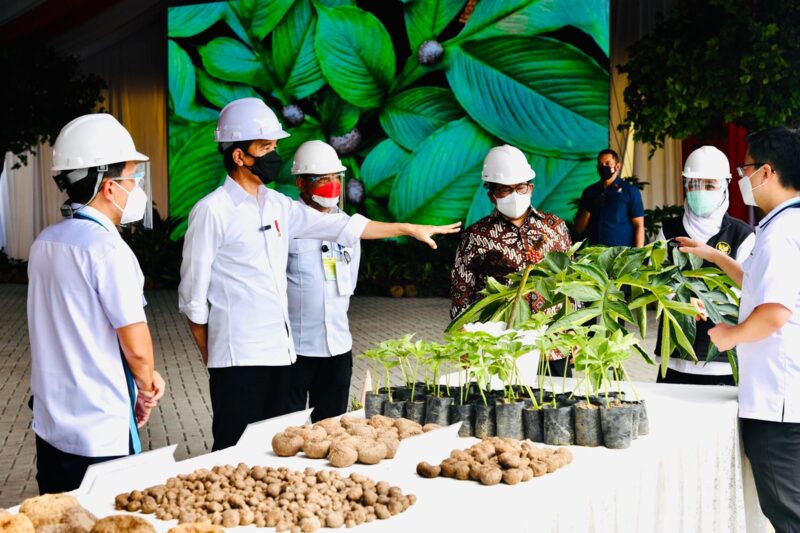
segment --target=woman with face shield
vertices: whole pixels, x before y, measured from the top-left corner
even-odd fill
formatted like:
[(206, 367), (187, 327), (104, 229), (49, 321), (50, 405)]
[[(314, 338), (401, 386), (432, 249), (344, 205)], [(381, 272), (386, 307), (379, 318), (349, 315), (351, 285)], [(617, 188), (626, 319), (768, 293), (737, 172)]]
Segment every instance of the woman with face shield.
[[(703, 146), (692, 152), (687, 159), (682, 174), (685, 193), (684, 215), (663, 221), (658, 240), (672, 240), (678, 237), (687, 237), (707, 244), (731, 257), (740, 263), (750, 255), (755, 242), (755, 236), (751, 226), (727, 215), (729, 203), (728, 186), (731, 177), (729, 162), (724, 153), (712, 146)], [(721, 354), (706, 363), (710, 343), (708, 330), (715, 325), (707, 320), (699, 320), (697, 324), (694, 349), (699, 362), (689, 359), (681, 359), (677, 350), (671, 354), (666, 375), (662, 376), (659, 370), (658, 382), (693, 384), (734, 385), (733, 374), (726, 354)], [(655, 354), (659, 355), (661, 351), (661, 336), (658, 337)], [(706, 262), (703, 267), (714, 265)]]

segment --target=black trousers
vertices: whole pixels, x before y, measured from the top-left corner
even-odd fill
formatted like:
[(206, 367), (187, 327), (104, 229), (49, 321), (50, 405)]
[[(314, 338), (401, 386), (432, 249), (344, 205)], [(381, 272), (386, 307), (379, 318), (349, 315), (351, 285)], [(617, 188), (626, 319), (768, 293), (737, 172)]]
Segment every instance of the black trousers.
[(769, 520), (777, 533), (800, 533), (800, 423), (783, 423), (741, 418), (740, 422), (745, 452), (751, 464), (761, 509)]
[(662, 377), (659, 369), (657, 376), (657, 383), (681, 384), (698, 385), (724, 385), (735, 386), (733, 375), (703, 375), (680, 372), (668, 367), (666, 377)]
[(278, 401), (279, 385), (288, 366), (239, 366), (241, 367), (209, 368), (209, 386), (213, 416), (212, 420), (213, 452), (236, 444), (247, 426), (251, 423), (274, 417), (280, 414)]
[[(87, 457), (64, 452), (54, 447), (36, 435), (36, 448), (37, 456), (36, 460), (37, 470), (36, 478), (40, 494), (66, 492), (77, 489), (80, 485), (89, 466), (125, 456), (91, 457)], [(129, 453), (133, 453), (133, 449), (129, 449)]]
[(306, 408), (306, 401), (314, 409), (311, 415), (312, 422), (340, 415), (347, 412), (353, 361), (351, 350), (343, 354), (331, 357), (310, 357), (298, 355), (296, 363), (286, 368), (286, 378), (281, 384), (280, 400), (283, 413), (297, 412)]

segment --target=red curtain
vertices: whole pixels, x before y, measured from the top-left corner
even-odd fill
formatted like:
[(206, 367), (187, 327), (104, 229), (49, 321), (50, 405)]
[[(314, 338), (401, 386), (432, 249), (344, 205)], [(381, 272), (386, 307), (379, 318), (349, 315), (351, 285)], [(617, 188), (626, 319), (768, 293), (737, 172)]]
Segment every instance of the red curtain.
[(749, 223), (749, 211), (747, 206), (743, 203), (737, 182), (739, 178), (735, 167), (741, 165), (744, 161), (746, 150), (745, 138), (748, 130), (730, 123), (722, 135), (715, 138), (700, 139), (696, 137), (690, 137), (682, 142), (682, 157), (684, 163), (690, 153), (701, 146), (708, 145), (713, 145), (725, 153), (729, 160), (731, 167), (730, 171), (733, 178), (729, 187), (730, 206), (728, 211), (730, 215)]

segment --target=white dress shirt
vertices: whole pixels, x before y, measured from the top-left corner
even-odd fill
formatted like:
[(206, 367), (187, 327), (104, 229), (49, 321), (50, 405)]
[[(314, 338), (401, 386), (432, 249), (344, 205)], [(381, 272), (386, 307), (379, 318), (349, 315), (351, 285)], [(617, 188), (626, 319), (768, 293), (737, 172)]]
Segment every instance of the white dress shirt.
[(95, 220), (66, 219), (48, 227), (39, 234), (31, 248), (28, 270), (29, 280), (27, 309), (32, 361), (31, 388), (34, 396), (33, 429), (39, 437), (63, 452), (90, 457), (125, 455), (129, 453), (131, 405), (116, 329), (145, 321), (143, 290), (144, 279), (136, 258), (111, 221), (99, 211), (87, 206), (78, 212)]
[(286, 271), (289, 243), (293, 237), (332, 240), (350, 246), (357, 243), (369, 220), (360, 215), (324, 214), (301, 204), (274, 190), (259, 186), (257, 199), (228, 176), (223, 185), (198, 202), (191, 212), (184, 246), (179, 291), (179, 309), (195, 324), (208, 324), (208, 367), (215, 368), (238, 366), (281, 366), (293, 363), (296, 357), (289, 324)]
[[(312, 357), (327, 357), (344, 354), (352, 349), (352, 338), (350, 333), (347, 313), (351, 296), (341, 294), (336, 280), (326, 280), (323, 264), (323, 256), (336, 260), (340, 267), (349, 269), (353, 290), (356, 283), (360, 259), (360, 241), (352, 247), (345, 247), (334, 242), (311, 239), (293, 239), (289, 245), (289, 255), (287, 269), (289, 314), (292, 333), (297, 354)], [(329, 214), (337, 213), (337, 208)], [(323, 246), (328, 250), (324, 253)]]
[(763, 340), (737, 345), (739, 364), (739, 417), (771, 421), (800, 423), (800, 276), (797, 271), (800, 264), (800, 208), (788, 209), (778, 213), (783, 208), (800, 200), (793, 198), (775, 208), (764, 218), (756, 229), (756, 244), (751, 257), (743, 263), (744, 275), (738, 322), (744, 322), (758, 305), (775, 302), (792, 311), (791, 319), (779, 330)]

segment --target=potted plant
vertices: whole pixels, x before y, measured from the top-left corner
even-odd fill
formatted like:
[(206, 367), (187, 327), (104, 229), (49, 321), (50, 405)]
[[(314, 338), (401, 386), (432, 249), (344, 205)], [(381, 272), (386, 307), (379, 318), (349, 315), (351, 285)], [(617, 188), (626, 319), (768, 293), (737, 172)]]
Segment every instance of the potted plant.
[(380, 365), (379, 360), (382, 355), (380, 348), (374, 348), (364, 352), (357, 356), (361, 359), (369, 360), (372, 368), (372, 374), (375, 378), (372, 383), (372, 390), (366, 393), (364, 403), (365, 417), (369, 418), (383, 413), (383, 404), (388, 398), (388, 394), (379, 392), (379, 369)]
[(426, 398), (426, 403), (425, 424), (432, 423), (444, 426), (448, 424), (449, 418), (449, 407), (453, 402), (453, 398), (449, 396), (449, 387), (447, 383), (442, 387), (441, 379), (443, 372), (447, 373), (447, 365), (452, 358), (448, 345), (441, 345), (437, 343), (429, 343), (427, 347), (429, 354), (427, 358), (428, 367), (432, 382), (432, 387), (430, 392)]
[(419, 383), (420, 370), (425, 370), (424, 363), (427, 355), (431, 350), (431, 344), (421, 340), (415, 342), (411, 342), (411, 336), (406, 337), (403, 344), (403, 349), (406, 354), (405, 360), (406, 368), (404, 375), (410, 391), (409, 397), (405, 405), (405, 418), (413, 420), (419, 423), (424, 423), (426, 407), (424, 383)]
[[(585, 385), (587, 401), (591, 391), (597, 391), (601, 400), (598, 414), (593, 414), (595, 410), (589, 407), (582, 407), (582, 430), (588, 438), (595, 438), (596, 429), (592, 430), (596, 425), (598, 416), (602, 432), (603, 442), (607, 448), (628, 448), (634, 435), (634, 408), (608, 393), (615, 382), (619, 391), (621, 380), (628, 378), (623, 364), (630, 356), (638, 342), (632, 334), (625, 334), (619, 329), (609, 335), (601, 325), (592, 327), (595, 335), (586, 339), (575, 357), (576, 370), (583, 372), (584, 377), (581, 383)], [(634, 393), (638, 399), (635, 389)]]
[[(544, 311), (552, 315), (554, 328), (564, 330), (595, 320), (610, 333), (620, 329), (639, 328), (643, 338), (646, 334), (645, 306), (654, 305), (658, 315), (663, 317), (661, 362), (664, 373), (671, 354), (675, 349), (682, 356), (698, 360), (692, 346), (694, 339), (693, 321), (698, 311), (689, 298), (697, 298), (703, 303), (710, 318), (716, 323), (734, 321), (738, 312), (732, 281), (717, 268), (702, 268), (698, 259), (673, 249), (673, 262), (666, 261), (669, 252), (666, 241), (657, 241), (641, 248), (595, 246), (580, 248), (580, 242), (567, 252), (550, 252), (537, 264), (529, 267), (523, 272), (507, 276), (509, 286), (490, 280), (482, 293), (483, 297), (450, 323), (448, 330), (459, 330), (464, 324), (494, 319), (507, 319), (510, 327), (517, 327), (529, 319), (529, 311), (523, 296), (535, 292), (545, 299)], [(635, 350), (651, 365), (653, 359), (638, 345)], [(729, 359), (735, 371), (734, 354), (729, 353)]]

